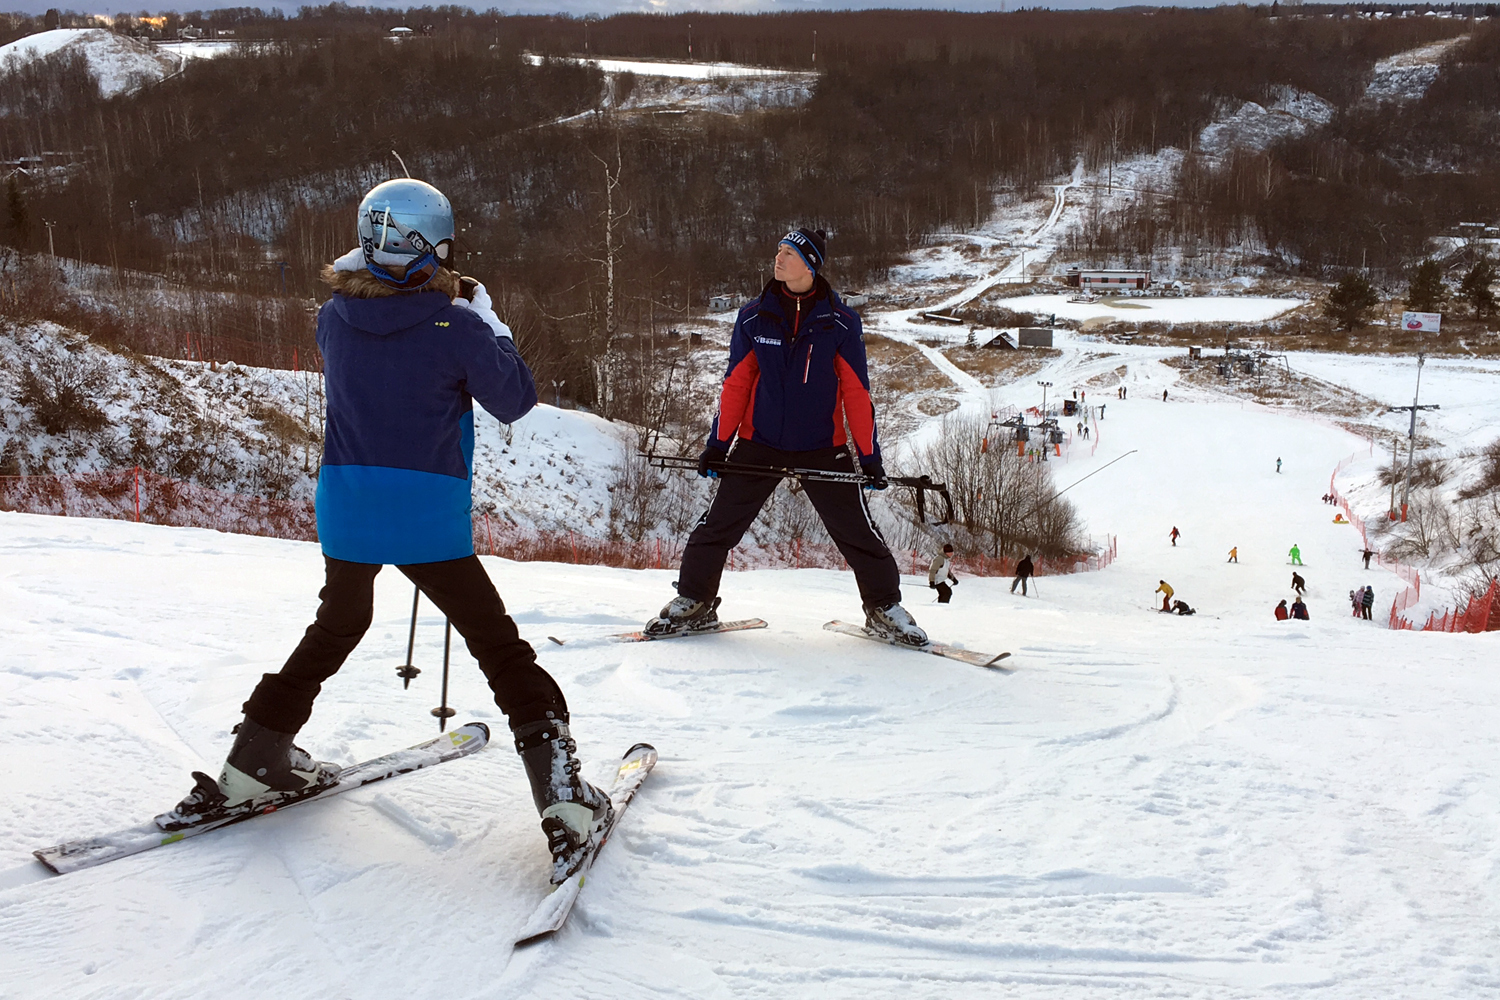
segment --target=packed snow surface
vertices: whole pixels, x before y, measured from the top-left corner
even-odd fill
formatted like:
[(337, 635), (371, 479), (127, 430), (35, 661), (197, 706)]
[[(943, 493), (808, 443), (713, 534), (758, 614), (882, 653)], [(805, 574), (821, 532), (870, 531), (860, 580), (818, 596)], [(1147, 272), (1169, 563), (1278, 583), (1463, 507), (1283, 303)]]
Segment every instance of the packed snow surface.
[(180, 59), (156, 52), (146, 43), (116, 34), (106, 29), (54, 29), (27, 36), (0, 47), (0, 71), (21, 63), (43, 58), (70, 49), (80, 50), (87, 59), (91, 71), (98, 81), (101, 94), (107, 98), (162, 79), (180, 69)]
[[(1334, 426), (1179, 385), (1162, 348), (1130, 350), (1071, 339), (1044, 377), (1108, 406), (1092, 447), (1074, 446), (1057, 469), (1062, 486), (1099, 471), (1072, 491), (1091, 531), (1119, 535), (1119, 560), (1103, 572), (1045, 579), (1025, 598), (1001, 580), (965, 579), (946, 608), (909, 577), (905, 602), (932, 634), (971, 648), (1014, 653), (1004, 674), (823, 632), (822, 622), (860, 614), (851, 576), (822, 570), (727, 573), (721, 614), (768, 618), (767, 630), (641, 645), (599, 641), (641, 622), (670, 597), (672, 573), (484, 560), (524, 633), (566, 690), (589, 776), (639, 739), (655, 743), (663, 757), (595, 871), (560, 938), (517, 953), (510, 938), (546, 890), (546, 851), (517, 758), (477, 669), (456, 643), (450, 698), (462, 720), (489, 720), (496, 745), (471, 758), (66, 877), (45, 876), (30, 850), (140, 821), (185, 793), (190, 769), (218, 770), (242, 702), (261, 672), (277, 669), (312, 616), (323, 569), (315, 545), (114, 522), (0, 514), (0, 733), (10, 758), (0, 783), (0, 996), (633, 998), (940, 997), (1476, 997), (1500, 990), (1496, 760), (1499, 636), (1396, 633), (1350, 618), (1344, 594), (1368, 581), (1385, 607), (1397, 577), (1359, 568), (1357, 538), (1318, 500), (1338, 459), (1363, 450), (1351, 473), (1376, 461), (1365, 442)], [(412, 690), (399, 685), (412, 589), (390, 570), (377, 579), (375, 624), (341, 673), (329, 681), (299, 742), (321, 758), (350, 763), (428, 736), (440, 678), (442, 618), (423, 602)], [(1270, 608), (1289, 593), (1291, 544), (1301, 546), (1312, 621), (1277, 623)], [(1189, 618), (1156, 613), (1160, 578), (1200, 612)], [(998, 401), (1030, 403), (1037, 389), (1027, 380)]]

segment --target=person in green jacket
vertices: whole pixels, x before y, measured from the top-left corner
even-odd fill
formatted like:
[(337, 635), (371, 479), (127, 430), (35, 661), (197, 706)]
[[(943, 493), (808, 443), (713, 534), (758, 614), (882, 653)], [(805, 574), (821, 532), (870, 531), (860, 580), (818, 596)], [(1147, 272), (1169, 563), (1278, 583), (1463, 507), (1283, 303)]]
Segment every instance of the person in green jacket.
[(1299, 547), (1294, 543), (1289, 552), (1292, 565), (1300, 566), (1303, 565), (1301, 560)]

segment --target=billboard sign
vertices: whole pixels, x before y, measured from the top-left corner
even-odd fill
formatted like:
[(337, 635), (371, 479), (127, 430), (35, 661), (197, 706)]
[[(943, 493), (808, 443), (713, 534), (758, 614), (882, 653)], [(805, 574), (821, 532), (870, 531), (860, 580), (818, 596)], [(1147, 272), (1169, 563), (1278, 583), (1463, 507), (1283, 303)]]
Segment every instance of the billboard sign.
[(1415, 312), (1403, 312), (1401, 323), (1403, 329), (1407, 332), (1421, 332), (1438, 333), (1440, 328), (1441, 313)]

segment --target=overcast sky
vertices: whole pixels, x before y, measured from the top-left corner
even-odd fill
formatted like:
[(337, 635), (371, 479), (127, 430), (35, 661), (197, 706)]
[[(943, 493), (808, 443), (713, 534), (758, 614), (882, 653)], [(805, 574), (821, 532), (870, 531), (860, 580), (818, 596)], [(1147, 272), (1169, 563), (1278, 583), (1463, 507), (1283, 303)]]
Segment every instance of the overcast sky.
[[(746, 12), (875, 8), (921, 8), (972, 11), (999, 11), (1002, 7), (1000, 0), (806, 0), (519, 0), (497, 5), (501, 13), (565, 13), (577, 16), (589, 13), (605, 15), (628, 12), (680, 13), (689, 11)], [(123, 0), (86, 0), (71, 2), (60, 0), (0, 0), (0, 8), (40, 14), (50, 7), (86, 13), (112, 14), (122, 10), (139, 11), (143, 7)], [(1019, 6), (1064, 9), (1105, 8), (1140, 5), (1139, 0), (1015, 0), (1006, 5), (1008, 10)], [(245, 6), (279, 7), (291, 15), (301, 4), (257, 4), (252, 0), (201, 0), (167, 6), (161, 9), (196, 10)], [(360, 3), (354, 0), (354, 5), (377, 7), (397, 6), (403, 9), (421, 4)], [(1162, 6), (1216, 6), (1219, 0), (1206, 1), (1157, 5)], [(489, 3), (469, 4), (479, 11), (488, 8)]]

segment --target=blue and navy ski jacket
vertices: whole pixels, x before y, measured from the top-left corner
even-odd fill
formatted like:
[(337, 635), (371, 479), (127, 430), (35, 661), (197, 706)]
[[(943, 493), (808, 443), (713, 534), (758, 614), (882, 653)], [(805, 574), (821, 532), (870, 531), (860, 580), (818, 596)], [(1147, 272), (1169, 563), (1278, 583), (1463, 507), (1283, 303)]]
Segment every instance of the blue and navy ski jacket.
[(859, 314), (842, 304), (836, 293), (819, 278), (818, 293), (798, 322), (787, 316), (779, 282), (771, 281), (758, 298), (741, 309), (732, 333), (729, 360), (721, 392), (719, 410), (709, 434), (708, 445), (727, 450), (736, 436), (785, 451), (808, 451), (846, 444), (845, 418), (862, 462), (879, 460), (880, 453)]
[(532, 375), (509, 339), (499, 338), (473, 312), (455, 305), (440, 291), (357, 299), (336, 293), (320, 309), (316, 339), (324, 359), (327, 394), (326, 438), (316, 497), (317, 527), (324, 554), (337, 559), (370, 564), (418, 564), (472, 556), (471, 486), (474, 438), (472, 399), (502, 422), (514, 422), (533, 408), (537, 400)]

